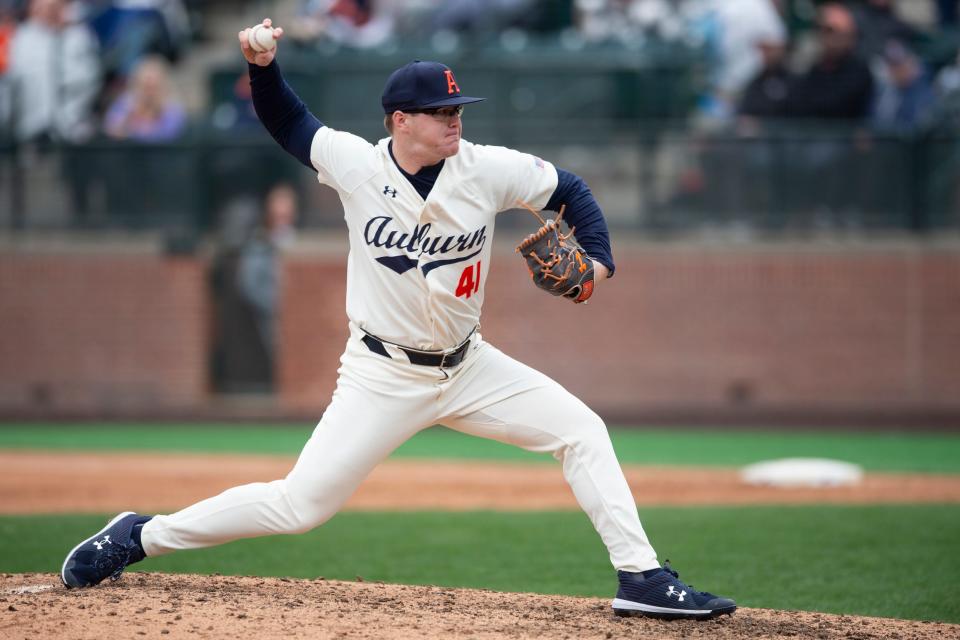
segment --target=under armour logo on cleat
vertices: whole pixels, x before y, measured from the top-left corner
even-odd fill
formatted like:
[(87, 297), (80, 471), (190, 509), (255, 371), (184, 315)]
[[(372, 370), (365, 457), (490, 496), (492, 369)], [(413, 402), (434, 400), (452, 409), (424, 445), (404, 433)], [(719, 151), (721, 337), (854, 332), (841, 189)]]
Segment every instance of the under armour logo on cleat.
[(393, 188), (388, 185), (387, 185), (385, 186), (384, 187), (383, 194), (385, 195), (389, 195), (393, 198), (395, 199), (397, 195), (397, 189)]
[(98, 541), (93, 541), (93, 545), (99, 550), (103, 550), (103, 545), (108, 544), (113, 544), (110, 540), (110, 535), (105, 535), (102, 541), (96, 540)]
[(679, 602), (683, 602), (686, 595), (686, 590), (676, 591), (673, 585), (669, 585), (666, 595), (668, 598), (675, 595), (677, 596)]

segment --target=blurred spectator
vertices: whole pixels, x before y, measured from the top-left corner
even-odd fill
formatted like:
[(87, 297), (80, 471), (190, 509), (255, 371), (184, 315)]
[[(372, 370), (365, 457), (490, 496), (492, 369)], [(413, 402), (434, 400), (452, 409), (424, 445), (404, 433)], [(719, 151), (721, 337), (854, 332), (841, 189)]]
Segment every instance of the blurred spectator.
[(175, 139), (183, 133), (187, 124), (187, 116), (184, 108), (172, 94), (167, 64), (161, 57), (151, 57), (141, 61), (132, 78), (128, 90), (117, 98), (107, 111), (104, 126), (105, 133), (114, 138), (151, 142), (161, 142)]
[(819, 51), (818, 57), (812, 67), (793, 84), (786, 100), (785, 114), (792, 117), (816, 119), (862, 119), (868, 116), (873, 95), (873, 77), (867, 64), (856, 55), (857, 37), (857, 28), (851, 12), (843, 5), (831, 2), (821, 6), (818, 11), (817, 27)]
[(928, 185), (932, 210), (946, 212), (953, 217), (960, 209), (960, 147), (955, 140), (960, 130), (960, 52), (953, 63), (943, 68), (936, 77), (935, 86), (937, 101), (931, 123), (931, 129), (937, 134), (928, 139), (925, 181)]
[(960, 53), (959, 51), (953, 64), (944, 67), (938, 74), (935, 82), (937, 93), (942, 97), (951, 94), (960, 93)]
[[(818, 7), (816, 24), (817, 56), (810, 68), (791, 83), (784, 106), (784, 115), (788, 117), (829, 121), (858, 126), (868, 118), (873, 100), (874, 82), (870, 67), (856, 53), (858, 33), (853, 15), (847, 7), (837, 2), (828, 2)], [(860, 181), (866, 173), (863, 169), (869, 144), (867, 134), (858, 128), (840, 135), (818, 128), (814, 135), (794, 136), (785, 142), (782, 152), (788, 162), (789, 188), (801, 211), (807, 211), (813, 214), (809, 219), (789, 223), (822, 227), (846, 226), (854, 229), (862, 225), (863, 202), (860, 197), (865, 191)], [(871, 193), (880, 194), (883, 190), (875, 189)]]
[(958, 0), (937, 0), (938, 13), (941, 25), (953, 27), (957, 25), (958, 19)]
[(266, 197), (262, 222), (241, 249), (237, 266), (236, 285), (240, 298), (251, 310), (263, 349), (272, 368), (277, 345), (277, 317), (282, 283), (280, 256), (283, 251), (290, 247), (295, 238), (295, 227), (298, 205), (297, 194), (289, 184), (281, 184), (272, 188)]
[(794, 77), (786, 65), (786, 46), (783, 42), (773, 41), (760, 41), (756, 46), (761, 55), (762, 66), (759, 72), (749, 83), (743, 93), (738, 108), (738, 115), (757, 118), (778, 118), (784, 115), (789, 90)]
[(250, 81), (248, 72), (244, 70), (237, 78), (233, 85), (229, 102), (225, 100), (217, 104), (212, 115), (212, 125), (221, 130), (262, 130), (262, 125), (256, 114), (252, 99)]
[(772, 0), (712, 0), (719, 21), (720, 37), (720, 49), (719, 70), (716, 81), (721, 96), (732, 105), (751, 79), (759, 72), (764, 61), (758, 43), (766, 43), (776, 46), (783, 46), (786, 42), (786, 28)]
[(665, 41), (673, 41), (686, 35), (688, 29), (687, 18), (680, 3), (673, 0), (575, 0), (576, 23), (580, 33), (587, 41), (614, 41), (635, 43), (642, 38), (649, 37)]
[(9, 66), (10, 49), (16, 25), (14, 6), (10, 0), (0, 0), (0, 143), (6, 141), (11, 135), (12, 93), (11, 82), (6, 73)]
[(856, 22), (859, 36), (857, 50), (861, 58), (868, 62), (882, 55), (887, 42), (891, 40), (896, 40), (909, 46), (917, 37), (917, 31), (897, 15), (893, 0), (860, 0), (854, 4), (850, 5)]
[(928, 123), (935, 104), (935, 96), (933, 88), (920, 60), (901, 43), (891, 40), (884, 49), (882, 59), (883, 63), (877, 79), (877, 95), (875, 101), (872, 122), (875, 129), (882, 132), (897, 133), (911, 133)]
[(522, 19), (534, 9), (534, 0), (449, 0), (441, 4), (433, 19), (434, 30), (445, 30), (463, 32), (498, 32), (507, 28), (520, 26)]
[(739, 93), (760, 67), (760, 58), (753, 45), (759, 39), (785, 39), (785, 30), (772, 0), (575, 0), (577, 27), (582, 38), (589, 42), (610, 42), (635, 50), (648, 51), (652, 59), (668, 59), (674, 52), (695, 53), (706, 62), (707, 86), (698, 91), (698, 124), (705, 129), (726, 125), (734, 113)]
[(395, 25), (395, 16), (393, 12), (382, 7), (374, 0), (304, 0), (301, 7), (300, 17), (289, 29), (289, 36), (297, 40), (306, 41), (328, 39), (339, 44), (361, 48), (380, 46), (392, 37)]
[(101, 85), (99, 60), (96, 40), (88, 28), (71, 20), (66, 0), (30, 0), (27, 20), (16, 29), (11, 46), (8, 75), (13, 86), (13, 131), (19, 141), (46, 140), (77, 142), (87, 139), (94, 133), (93, 105)]
[(760, 41), (785, 43), (786, 30), (774, 0), (576, 0), (579, 30), (588, 41), (618, 41), (634, 47), (647, 40), (696, 46), (702, 51), (708, 66), (709, 86), (701, 101), (700, 112), (707, 120), (724, 122), (733, 114), (740, 93), (761, 67), (762, 59), (754, 44)]
[(11, 43), (16, 27), (16, 19), (15, 8), (9, 0), (0, 0), (0, 76), (4, 75), (8, 69)]
[(110, 75), (122, 82), (131, 75), (142, 58), (152, 54), (161, 55), (171, 62), (178, 60), (189, 39), (190, 32), (188, 16), (181, 0), (91, 0), (90, 23), (101, 44), (105, 68)]

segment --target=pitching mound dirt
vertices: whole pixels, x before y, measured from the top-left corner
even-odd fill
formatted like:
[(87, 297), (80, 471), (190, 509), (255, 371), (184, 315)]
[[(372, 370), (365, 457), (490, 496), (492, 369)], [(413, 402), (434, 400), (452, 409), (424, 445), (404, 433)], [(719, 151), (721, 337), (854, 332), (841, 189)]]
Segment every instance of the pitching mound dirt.
[(906, 640), (960, 638), (960, 625), (742, 608), (734, 616), (703, 622), (667, 622), (641, 618), (615, 618), (606, 599), (535, 595), (423, 586), (387, 585), (376, 583), (128, 573), (120, 581), (85, 590), (64, 590), (55, 574), (0, 574), (0, 635), (11, 640), (58, 637), (75, 639), (130, 638), (393, 638), (421, 640), (425, 638), (517, 639), (522, 638), (706, 638), (717, 639), (768, 638), (860, 640), (895, 638)]

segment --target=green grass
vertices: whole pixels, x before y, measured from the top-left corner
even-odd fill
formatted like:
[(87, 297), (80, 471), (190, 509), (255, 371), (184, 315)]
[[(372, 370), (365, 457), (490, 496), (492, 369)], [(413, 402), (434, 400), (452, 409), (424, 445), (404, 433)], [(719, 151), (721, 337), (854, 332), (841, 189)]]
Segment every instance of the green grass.
[[(960, 473), (960, 434), (798, 432), (722, 430), (611, 429), (611, 434), (621, 462), (635, 464), (737, 466), (761, 460), (785, 457), (831, 457), (858, 463), (868, 470)], [(28, 448), (94, 450), (138, 450), (296, 454), (309, 436), (313, 427), (161, 424), (82, 424), (70, 425), (14, 424), (0, 425), (0, 448)], [(395, 455), (401, 457), (489, 459), (532, 461), (548, 461), (550, 457), (530, 453), (500, 443), (461, 435), (442, 428), (434, 428), (419, 434), (402, 446)]]
[[(960, 528), (960, 505), (917, 506), (681, 508), (642, 508), (644, 523), (662, 558), (670, 558), (687, 582), (736, 599), (744, 606), (884, 616), (960, 623), (960, 599), (954, 597), (960, 578), (960, 554), (957, 545)], [(359, 575), (367, 580), (607, 597), (611, 597), (616, 586), (603, 547), (583, 514), (554, 512), (522, 513), (344, 513), (310, 534), (245, 540), (210, 549), (184, 552), (149, 560), (135, 568), (153, 571), (355, 579)], [(107, 516), (10, 516), (0, 518), (0, 572), (58, 572), (63, 555), (80, 539), (101, 527)]]

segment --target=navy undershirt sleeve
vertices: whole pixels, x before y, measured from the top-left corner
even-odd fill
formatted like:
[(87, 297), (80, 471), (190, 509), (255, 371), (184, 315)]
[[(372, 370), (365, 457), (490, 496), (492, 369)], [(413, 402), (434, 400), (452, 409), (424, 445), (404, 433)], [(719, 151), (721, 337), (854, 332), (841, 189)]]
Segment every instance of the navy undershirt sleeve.
[(569, 226), (575, 228), (574, 237), (590, 258), (596, 260), (608, 268), (612, 277), (615, 269), (611, 248), (608, 229), (600, 207), (586, 183), (577, 175), (558, 168), (558, 185), (544, 208), (551, 211), (559, 211), (562, 205), (566, 205), (563, 218)]
[(264, 68), (255, 64), (249, 64), (249, 70), (253, 103), (257, 115), (273, 138), (288, 152), (309, 168), (314, 169), (310, 157), (312, 142), (317, 131), (324, 126), (310, 111), (284, 80), (276, 60)]

